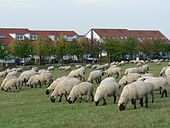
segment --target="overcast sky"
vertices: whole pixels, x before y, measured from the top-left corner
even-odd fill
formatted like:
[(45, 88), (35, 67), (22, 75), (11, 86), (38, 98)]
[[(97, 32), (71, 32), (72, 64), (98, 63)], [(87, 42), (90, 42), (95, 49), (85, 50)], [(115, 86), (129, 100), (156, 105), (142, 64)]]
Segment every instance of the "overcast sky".
[(34, 29), (57, 30), (75, 30), (79, 34), (84, 34), (88, 32), (92, 28), (101, 28), (130, 29), (135, 30), (133, 29), (142, 30), (160, 30), (166, 36), (170, 39), (170, 0), (0, 0), (0, 11), (1, 15), (0, 22), (0, 27), (14, 27)]

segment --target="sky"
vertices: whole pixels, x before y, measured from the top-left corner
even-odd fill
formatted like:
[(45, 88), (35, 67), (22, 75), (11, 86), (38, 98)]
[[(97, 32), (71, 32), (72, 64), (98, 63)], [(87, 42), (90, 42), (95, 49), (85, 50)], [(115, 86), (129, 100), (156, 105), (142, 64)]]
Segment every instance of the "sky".
[(102, 28), (119, 29), (142, 30), (157, 30), (161, 31), (164, 35), (170, 39), (170, 0), (0, 0), (0, 11), (1, 15), (0, 20), (0, 27), (15, 28), (28, 28), (34, 30), (73, 30), (80, 34), (85, 34), (92, 28)]

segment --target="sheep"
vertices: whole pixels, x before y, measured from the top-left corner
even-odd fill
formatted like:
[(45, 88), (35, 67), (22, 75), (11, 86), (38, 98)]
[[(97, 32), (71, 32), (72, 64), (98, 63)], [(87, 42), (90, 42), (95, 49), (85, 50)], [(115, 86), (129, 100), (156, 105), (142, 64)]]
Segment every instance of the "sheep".
[(126, 75), (130, 73), (141, 73), (140, 69), (135, 67), (133, 68), (129, 68), (125, 70), (124, 75)]
[(41, 74), (36, 74), (30, 77), (30, 78), (27, 83), (27, 85), (32, 87), (32, 89), (35, 85), (35, 87), (39, 84), (41, 88), (42, 83), (43, 84), (47, 84), (46, 83), (50, 85), (53, 81), (53, 78), (51, 73), (39, 73)]
[(140, 74), (136, 73), (131, 73), (127, 75), (125, 75), (120, 79), (118, 83), (120, 86), (121, 88), (121, 85), (125, 85), (124, 86), (133, 82), (137, 80), (140, 76)]
[(50, 68), (49, 66), (47, 70), (50, 71), (54, 71), (54, 66), (50, 66)]
[(151, 83), (149, 83), (141, 81), (137, 81), (127, 85), (124, 87), (119, 99), (118, 104), (119, 110), (121, 111), (125, 110), (126, 106), (129, 100), (130, 101), (132, 102), (132, 105), (134, 105), (134, 109), (136, 109), (136, 100), (140, 100), (140, 103), (142, 107), (143, 105), (143, 97), (145, 97), (146, 108), (147, 106), (148, 108), (148, 97), (151, 93), (152, 99), (152, 104), (154, 101), (153, 93), (154, 87), (155, 86)]
[(63, 76), (63, 77), (58, 78), (54, 81), (53, 82), (46, 90), (46, 95), (49, 95), (50, 92), (54, 91), (55, 88), (59, 82), (70, 77), (66, 76)]
[(140, 67), (142, 66), (142, 63), (136, 63), (138, 64), (135, 66)]
[(139, 81), (145, 81), (145, 80), (150, 78), (154, 76), (141, 76), (141, 77), (136, 80)]
[(66, 71), (70, 71), (71, 70), (71, 66), (65, 66), (64, 69)]
[(1, 84), (1, 90), (4, 90), (4, 87), (7, 81), (9, 81), (11, 79), (16, 78), (16, 76), (10, 76), (6, 78), (5, 78)]
[(0, 72), (0, 77), (1, 77), (5, 78), (8, 73), (6, 72), (8, 71), (2, 71), (4, 72)]
[(118, 78), (120, 74), (121, 70), (121, 68), (120, 67), (116, 67), (114, 68), (110, 68), (107, 70), (103, 72), (108, 74), (108, 78), (109, 77), (113, 75), (117, 75), (116, 79), (117, 78)]
[(37, 72), (39, 73), (50, 73), (50, 71), (48, 70), (42, 69)]
[(167, 88), (168, 82), (166, 78), (160, 77), (151, 77), (148, 79), (144, 80), (144, 82), (148, 82), (153, 84), (154, 86), (154, 91), (160, 91), (161, 95), (161, 98), (163, 98), (164, 94), (166, 98), (167, 96)]
[(6, 78), (7, 78), (11, 76), (17, 76), (18, 74), (18, 72), (16, 71), (11, 71), (13, 72), (9, 72), (6, 76)]
[(16, 68), (17, 73), (18, 72), (22, 72), (23, 68)]
[(77, 69), (82, 67), (82, 65), (76, 65), (76, 67)]
[(59, 96), (60, 96), (59, 102), (61, 102), (62, 96), (65, 95), (67, 101), (67, 95), (69, 95), (71, 90), (73, 87), (74, 86), (80, 83), (80, 80), (76, 78), (70, 78), (72, 77), (65, 79), (59, 82), (52, 93), (50, 97), (51, 101), (51, 102), (55, 102), (55, 101), (58, 95)]
[(166, 66), (168, 67), (163, 67), (160, 73), (160, 76), (163, 76), (164, 73), (166, 77), (167, 76), (170, 75), (170, 66)]
[(33, 66), (31, 70), (36, 71), (34, 72), (38, 72), (38, 67), (34, 66), (34, 68)]
[(103, 105), (104, 105), (108, 104), (106, 102), (106, 98), (109, 96), (113, 96), (114, 98), (114, 103), (116, 103), (116, 95), (118, 95), (119, 87), (120, 86), (116, 83), (114, 78), (107, 78), (103, 80), (98, 87), (97, 86), (96, 92), (94, 97), (95, 105), (98, 106), (100, 100), (103, 99)]
[(35, 74), (37, 73), (33, 70), (27, 70), (29, 71), (25, 71), (20, 74), (19, 78), (21, 82), (21, 84), (22, 86), (24, 82), (26, 86), (26, 82), (28, 82), (29, 78)]
[(83, 95), (87, 95), (88, 96), (86, 100), (87, 103), (91, 96), (91, 100), (92, 102), (94, 97), (93, 94), (93, 89), (94, 89), (92, 84), (88, 82), (83, 82), (81, 83), (80, 83), (74, 86), (71, 91), (68, 97), (68, 101), (70, 104), (75, 102), (77, 99), (78, 98), (80, 98), (80, 104), (82, 100), (82, 97)]
[(85, 69), (86, 68), (82, 67), (71, 71), (68, 75), (70, 77), (76, 77), (74, 78), (80, 77), (80, 81), (81, 80), (85, 81)]
[(145, 74), (141, 74), (141, 77), (148, 76), (153, 76), (155, 75), (151, 73), (147, 73)]
[(84, 67), (89, 68), (93, 67), (92, 66), (91, 64), (88, 64)]
[(105, 69), (105, 65), (98, 65), (96, 68), (96, 70), (104, 70)]
[(88, 78), (88, 82), (89, 82), (93, 84), (93, 80), (97, 81), (95, 82), (99, 84), (101, 81), (101, 79), (104, 74), (105, 73), (100, 70), (96, 70), (91, 72), (90, 73)]
[(93, 64), (92, 69), (96, 69), (99, 65), (94, 65)]
[(111, 65), (110, 68), (116, 68), (118, 66), (116, 65)]
[(20, 81), (17, 77), (13, 78), (12, 78), (8, 80), (3, 88), (5, 91), (12, 90), (13, 87), (15, 87), (18, 92), (22, 89), (21, 88), (20, 84), (21, 86)]

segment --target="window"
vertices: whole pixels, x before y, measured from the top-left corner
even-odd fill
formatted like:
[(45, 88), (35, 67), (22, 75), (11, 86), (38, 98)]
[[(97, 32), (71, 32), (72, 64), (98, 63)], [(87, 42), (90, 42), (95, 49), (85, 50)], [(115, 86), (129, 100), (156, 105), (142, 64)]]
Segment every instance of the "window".
[(54, 39), (55, 40), (59, 40), (59, 36), (55, 36)]
[(125, 39), (121, 36), (120, 37), (121, 39)]
[(30, 35), (30, 40), (36, 40), (37, 39), (37, 35)]
[(73, 36), (67, 36), (66, 39), (68, 41), (73, 41)]
[(139, 37), (136, 39), (141, 42), (143, 42), (143, 40)]
[(126, 39), (127, 39), (127, 36), (123, 37)]
[(24, 40), (24, 35), (16, 35), (16, 38), (19, 40)]
[(0, 39), (6, 39), (7, 37), (3, 35), (0, 35)]

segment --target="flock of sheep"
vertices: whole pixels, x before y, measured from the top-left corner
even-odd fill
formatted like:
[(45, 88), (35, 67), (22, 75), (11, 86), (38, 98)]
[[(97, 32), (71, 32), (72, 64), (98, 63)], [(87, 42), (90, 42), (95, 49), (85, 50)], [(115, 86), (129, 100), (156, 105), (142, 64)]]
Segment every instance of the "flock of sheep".
[[(96, 65), (87, 64), (86, 66), (76, 65), (76, 69), (71, 71), (71, 66), (62, 66), (57, 69), (61, 70), (70, 71), (69, 75), (60, 77), (55, 80), (53, 76), (54, 66), (50, 66), (47, 70), (43, 69), (39, 71), (37, 67), (33, 67), (31, 70), (23, 71), (22, 73), (23, 68), (18, 68), (8, 69), (0, 73), (0, 77), (4, 78), (1, 84), (1, 90), (8, 91), (13, 90), (20, 91), (22, 90), (22, 86), (26, 85), (32, 88), (35, 87), (44, 85), (48, 84), (49, 85), (46, 91), (47, 96), (51, 93), (50, 98), (51, 102), (55, 102), (58, 96), (61, 103), (62, 96), (65, 96), (67, 103), (75, 103), (78, 98), (81, 103), (82, 101), (82, 96), (87, 95), (87, 103), (91, 99), (92, 103), (94, 101), (96, 106), (99, 106), (99, 101), (103, 100), (103, 105), (107, 104), (106, 100), (108, 96), (109, 97), (113, 96), (113, 102), (117, 104), (117, 97), (119, 97), (118, 106), (121, 111), (125, 109), (129, 100), (134, 105), (134, 109), (136, 109), (136, 101), (140, 99), (140, 105), (143, 106), (143, 101), (145, 97), (145, 106), (148, 107), (148, 99), (151, 94), (151, 98), (152, 104), (154, 101), (154, 91), (160, 91), (161, 97), (167, 97), (167, 87), (170, 82), (170, 66), (167, 66), (162, 69), (160, 73), (161, 77), (155, 77), (154, 74), (148, 73), (150, 67), (143, 61), (136, 61), (134, 60), (129, 63), (135, 63), (138, 65), (135, 67), (126, 69), (123, 75), (117, 83), (116, 78), (120, 77), (122, 70), (119, 66), (130, 62), (125, 61), (119, 62), (114, 62), (110, 64)], [(88, 67), (93, 69), (88, 76), (87, 82), (85, 79), (85, 71)], [(93, 85), (94, 81), (99, 85), (95, 90)], [(108, 77), (102, 80), (103, 75), (107, 75)], [(152, 61), (159, 64), (157, 60)]]

